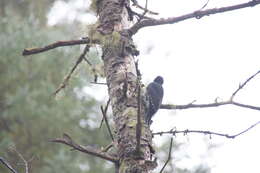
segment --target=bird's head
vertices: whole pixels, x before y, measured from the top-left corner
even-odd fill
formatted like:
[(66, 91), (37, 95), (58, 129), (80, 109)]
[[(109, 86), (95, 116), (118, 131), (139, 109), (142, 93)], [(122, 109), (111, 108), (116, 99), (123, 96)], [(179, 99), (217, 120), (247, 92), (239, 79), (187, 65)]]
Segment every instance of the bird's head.
[(158, 76), (154, 79), (154, 82), (158, 83), (162, 85), (164, 81), (163, 78), (164, 77)]

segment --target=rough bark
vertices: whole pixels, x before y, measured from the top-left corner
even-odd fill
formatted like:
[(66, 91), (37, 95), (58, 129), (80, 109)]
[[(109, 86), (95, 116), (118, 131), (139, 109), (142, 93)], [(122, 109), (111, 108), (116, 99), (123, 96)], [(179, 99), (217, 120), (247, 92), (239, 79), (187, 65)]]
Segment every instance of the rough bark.
[(152, 141), (152, 134), (148, 126), (144, 124), (145, 106), (143, 90), (141, 93), (140, 113), (142, 129), (140, 145), (140, 153), (136, 152), (136, 146), (137, 142), (136, 135), (136, 130), (138, 106), (138, 81), (134, 59), (133, 54), (135, 54), (131, 37), (125, 31), (125, 29), (129, 28), (130, 22), (128, 18), (127, 10), (125, 8), (125, 4), (130, 2), (123, 0), (101, 0), (97, 2), (99, 18), (99, 23), (97, 30), (106, 39), (103, 43), (103, 58), (106, 78), (108, 87), (108, 91), (112, 106), (113, 114), (113, 118), (115, 125), (115, 132), (117, 148), (119, 159), (118, 172), (122, 173), (141, 172), (148, 172), (156, 167), (155, 161), (152, 161), (153, 157), (153, 153), (151, 145)]

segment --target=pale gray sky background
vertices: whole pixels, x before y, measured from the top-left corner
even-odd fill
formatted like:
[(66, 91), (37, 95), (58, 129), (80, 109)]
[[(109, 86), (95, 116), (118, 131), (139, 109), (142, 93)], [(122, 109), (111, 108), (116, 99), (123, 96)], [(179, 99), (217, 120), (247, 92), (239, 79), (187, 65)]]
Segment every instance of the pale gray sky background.
[[(144, 83), (148, 83), (159, 74), (165, 78), (165, 92), (164, 103), (187, 104), (195, 100), (199, 103), (206, 103), (213, 102), (217, 96), (222, 100), (226, 100), (237, 89), (238, 85), (260, 69), (260, 6), (204, 17), (200, 20), (192, 19), (172, 25), (149, 27), (141, 30), (134, 36), (134, 40), (141, 53), (139, 57), (140, 68)], [(213, 136), (209, 143), (221, 145), (216, 149), (207, 154), (204, 136), (191, 134), (187, 136), (178, 135), (175, 139), (187, 143), (181, 152), (191, 157), (175, 163), (184, 168), (191, 168), (201, 163), (206, 163), (211, 167), (212, 173), (228, 173), (232, 172), (241, 173), (247, 172), (254, 173), (260, 173), (260, 126), (234, 139), (229, 139)], [(225, 106), (216, 108), (180, 110), (175, 111), (161, 110), (153, 117), (154, 122), (151, 127), (154, 132), (171, 129), (175, 127), (180, 130), (188, 129), (205, 130), (233, 134), (241, 131), (260, 120), (260, 112), (232, 106)], [(68, 3), (58, 0), (48, 15), (49, 25), (54, 25), (60, 22), (77, 20), (83, 22), (90, 23), (96, 20), (92, 15), (80, 13), (89, 3), (84, 0), (68, 1)], [(178, 16), (183, 14), (192, 12), (199, 9), (205, 4), (206, 0), (166, 0), (162, 1), (156, 0), (150, 0), (148, 6), (152, 10), (160, 13), (160, 17)], [(234, 99), (240, 102), (260, 106), (260, 76), (256, 76)], [(211, 0), (206, 8), (214, 8), (243, 2), (247, 0)], [(162, 138), (158, 137), (153, 141), (160, 146)], [(103, 87), (103, 93), (99, 92), (100, 96), (95, 92), (96, 96), (100, 98), (106, 92)], [(87, 91), (93, 91), (90, 87)]]

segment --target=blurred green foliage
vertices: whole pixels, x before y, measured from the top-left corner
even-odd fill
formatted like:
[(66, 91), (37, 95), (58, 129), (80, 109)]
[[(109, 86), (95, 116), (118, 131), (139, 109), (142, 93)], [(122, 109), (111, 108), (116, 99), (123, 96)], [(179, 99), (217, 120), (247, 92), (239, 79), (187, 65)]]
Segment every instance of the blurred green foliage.
[[(13, 1), (1, 1), (2, 5), (5, 3), (5, 7), (0, 19), (0, 118), (0, 156), (5, 158), (20, 172), (24, 172), (24, 167), (20, 158), (9, 148), (15, 146), (17, 150), (28, 160), (34, 158), (30, 164), (30, 172), (49, 173), (56, 173), (61, 172), (68, 173), (75, 172), (79, 173), (84, 172), (112, 172), (113, 165), (91, 156), (74, 151), (70, 151), (69, 147), (48, 142), (52, 138), (60, 137), (64, 132), (69, 134), (79, 143), (85, 145), (96, 144), (100, 147), (109, 144), (110, 139), (107, 134), (105, 128), (100, 130), (88, 124), (90, 121), (98, 126), (101, 118), (99, 110), (99, 103), (91, 97), (82, 93), (82, 89), (89, 83), (89, 80), (93, 78), (86, 63), (80, 64), (65, 90), (61, 91), (56, 98), (52, 94), (62, 81), (64, 77), (75, 63), (77, 58), (82, 51), (80, 46), (62, 48), (27, 57), (21, 55), (24, 48), (35, 46), (42, 46), (57, 40), (64, 40), (70, 36), (70, 26), (66, 26), (51, 28), (44, 25), (46, 12), (52, 1)], [(10, 172), (0, 163), (0, 173)], [(96, 57), (91, 57), (91, 59), (99, 59)]]
[(29, 16), (33, 16), (42, 24), (40, 25), (44, 25), (46, 21), (46, 15), (48, 11), (52, 5), (56, 0), (1, 0), (0, 3), (0, 15), (2, 16), (6, 16), (11, 11), (14, 16), (18, 16), (21, 18), (26, 18)]

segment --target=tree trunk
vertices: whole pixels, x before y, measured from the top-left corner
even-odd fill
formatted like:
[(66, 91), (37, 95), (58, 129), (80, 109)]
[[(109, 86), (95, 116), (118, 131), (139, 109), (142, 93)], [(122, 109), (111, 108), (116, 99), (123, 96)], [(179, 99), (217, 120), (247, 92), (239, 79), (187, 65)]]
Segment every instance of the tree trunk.
[[(131, 37), (126, 30), (130, 24), (128, 13), (126, 7), (128, 0), (99, 0), (97, 3), (97, 10), (99, 17), (99, 23), (97, 30), (102, 36), (104, 40), (102, 44), (104, 66), (110, 100), (112, 105), (113, 115), (113, 119), (115, 124), (116, 146), (120, 160), (119, 161), (117, 172), (123, 173), (142, 172), (148, 172), (156, 167), (156, 161), (152, 161), (153, 157), (153, 150), (151, 146), (152, 140), (152, 135), (148, 125), (144, 124), (145, 108), (145, 100), (143, 89), (140, 93), (141, 97), (139, 97), (138, 91), (139, 85), (136, 66), (133, 55), (135, 54), (135, 49)], [(138, 110), (140, 110), (141, 124), (141, 128), (140, 153), (137, 149), (137, 139), (136, 135), (138, 114)], [(139, 105), (141, 109), (137, 109)]]

